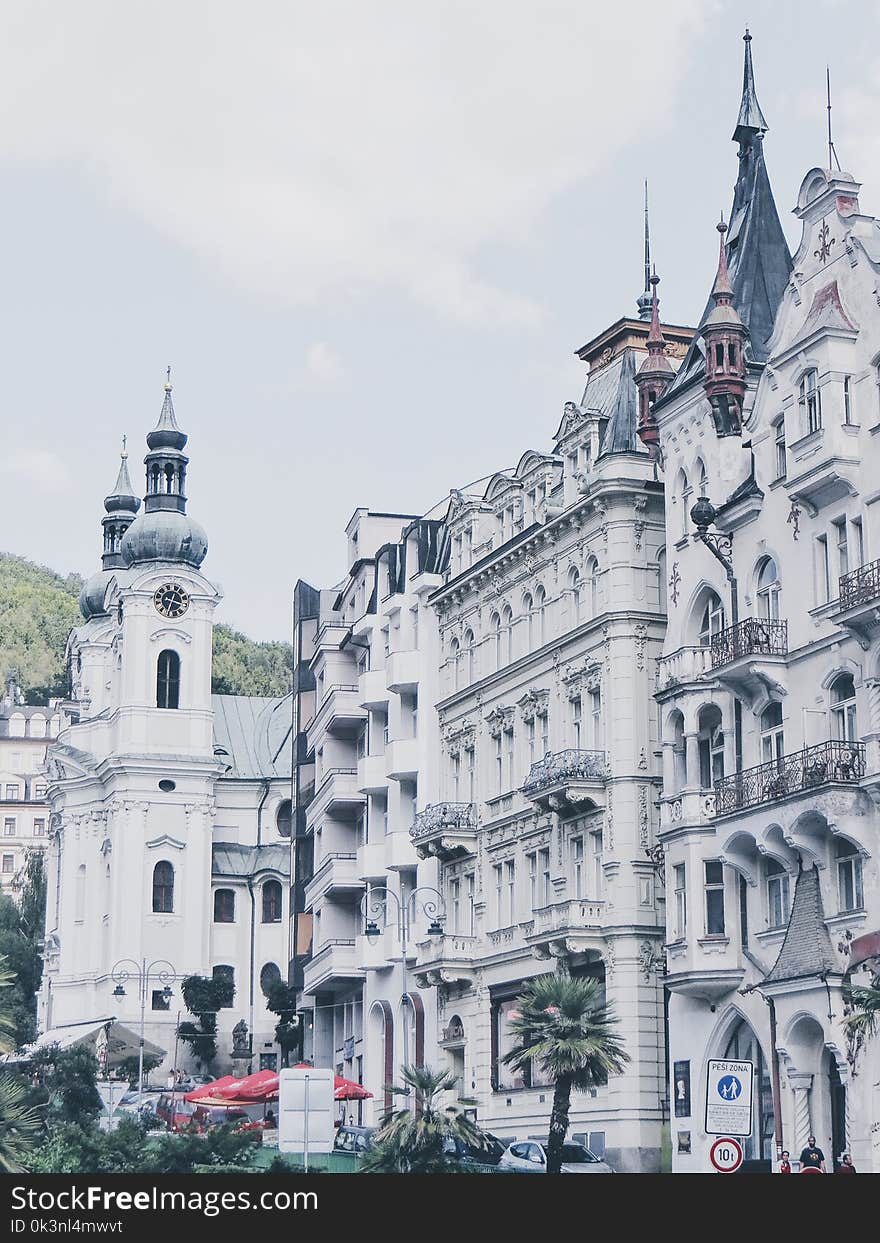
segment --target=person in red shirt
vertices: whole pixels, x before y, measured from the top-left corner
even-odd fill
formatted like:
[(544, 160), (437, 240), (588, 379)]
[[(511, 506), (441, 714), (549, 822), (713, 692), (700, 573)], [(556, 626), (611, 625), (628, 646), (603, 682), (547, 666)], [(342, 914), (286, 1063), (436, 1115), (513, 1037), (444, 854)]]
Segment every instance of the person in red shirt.
[(857, 1172), (853, 1164), (849, 1153), (844, 1153), (841, 1158), (841, 1162), (836, 1171), (839, 1174), (854, 1174)]
[(792, 1170), (790, 1160), (790, 1154), (788, 1150), (783, 1150), (779, 1166), (779, 1174), (791, 1174)]

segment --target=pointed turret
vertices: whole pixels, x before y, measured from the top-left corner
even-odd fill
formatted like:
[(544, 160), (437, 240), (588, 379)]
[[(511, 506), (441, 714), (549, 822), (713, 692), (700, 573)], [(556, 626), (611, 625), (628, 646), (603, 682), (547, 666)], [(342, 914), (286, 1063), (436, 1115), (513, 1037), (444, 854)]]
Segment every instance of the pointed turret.
[(637, 434), (654, 461), (658, 456), (659, 432), (654, 414), (654, 405), (667, 391), (675, 375), (666, 353), (666, 343), (660, 324), (657, 292), (658, 278), (655, 272), (650, 278), (651, 292), (651, 325), (647, 341), (648, 355), (643, 361), (635, 378), (639, 396), (639, 417)]
[(104, 500), (105, 515), (102, 519), (103, 537), (102, 568), (88, 579), (81, 590), (79, 601), (81, 611), (87, 620), (105, 613), (104, 600), (107, 588), (116, 571), (125, 565), (120, 552), (123, 537), (134, 520), (142, 502), (134, 493), (128, 470), (125, 442), (124, 437), (119, 469), (114, 487)]
[(722, 219), (717, 228), (720, 236), (718, 269), (712, 291), (714, 307), (705, 320), (701, 331), (706, 349), (704, 387), (711, 404), (718, 436), (738, 435), (741, 430), (743, 400), (746, 386), (746, 370), (744, 350), (748, 332), (733, 303), (733, 290), (729, 277), (725, 244), (726, 225)]
[(752, 38), (747, 27), (743, 37), (745, 45), (742, 98), (736, 127), (733, 136), (733, 140), (742, 143), (750, 142), (753, 138), (766, 132), (769, 128), (764, 117), (756, 96), (751, 47)]

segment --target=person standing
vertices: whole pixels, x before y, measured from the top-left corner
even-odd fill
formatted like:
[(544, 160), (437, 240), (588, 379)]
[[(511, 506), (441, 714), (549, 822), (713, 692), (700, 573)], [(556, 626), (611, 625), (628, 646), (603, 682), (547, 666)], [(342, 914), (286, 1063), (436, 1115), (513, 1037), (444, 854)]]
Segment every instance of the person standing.
[(781, 1154), (781, 1158), (778, 1172), (781, 1174), (792, 1174), (792, 1169), (790, 1159), (790, 1154), (788, 1150), (783, 1150)]
[(851, 1155), (848, 1153), (844, 1153), (841, 1158), (841, 1162), (836, 1171), (839, 1174), (853, 1174), (857, 1173), (856, 1169), (853, 1165)]
[(808, 1144), (802, 1151), (800, 1155), (801, 1173), (808, 1172), (817, 1172), (826, 1173), (824, 1152), (817, 1146), (815, 1136), (808, 1137)]

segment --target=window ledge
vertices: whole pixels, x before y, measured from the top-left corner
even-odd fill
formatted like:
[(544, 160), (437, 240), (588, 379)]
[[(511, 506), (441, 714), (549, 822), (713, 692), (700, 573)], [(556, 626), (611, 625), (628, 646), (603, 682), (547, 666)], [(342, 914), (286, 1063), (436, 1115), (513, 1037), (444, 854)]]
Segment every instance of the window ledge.
[(725, 946), (730, 944), (730, 937), (725, 934), (707, 934), (697, 939), (699, 945)]
[(830, 929), (837, 929), (845, 926), (849, 924), (859, 924), (864, 923), (867, 917), (866, 907), (862, 906), (849, 911), (841, 911), (825, 918), (824, 923)]

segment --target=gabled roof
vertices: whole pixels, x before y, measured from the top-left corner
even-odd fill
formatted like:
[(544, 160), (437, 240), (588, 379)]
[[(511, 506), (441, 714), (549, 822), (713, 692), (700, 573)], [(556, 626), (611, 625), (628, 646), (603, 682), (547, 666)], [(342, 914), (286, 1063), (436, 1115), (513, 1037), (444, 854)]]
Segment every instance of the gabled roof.
[(805, 337), (820, 329), (830, 329), (853, 333), (858, 331), (842, 304), (837, 282), (834, 280), (816, 292), (802, 329), (800, 336)]
[(825, 924), (818, 871), (814, 867), (800, 873), (796, 883), (789, 921), (784, 940), (775, 964), (765, 978), (764, 984), (811, 978), (842, 970), (835, 959), (828, 930)]

